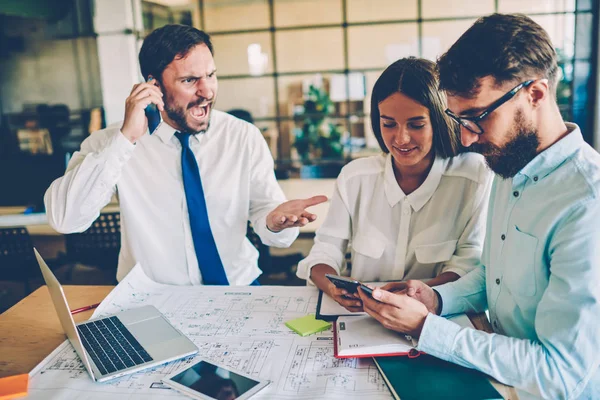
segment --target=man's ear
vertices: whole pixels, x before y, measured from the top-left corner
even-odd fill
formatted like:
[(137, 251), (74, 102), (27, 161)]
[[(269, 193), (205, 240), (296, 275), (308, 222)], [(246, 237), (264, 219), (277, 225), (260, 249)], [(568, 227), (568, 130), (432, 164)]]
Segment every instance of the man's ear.
[(529, 85), (528, 89), (529, 99), (532, 105), (536, 108), (540, 106), (550, 95), (550, 89), (548, 79), (538, 79)]

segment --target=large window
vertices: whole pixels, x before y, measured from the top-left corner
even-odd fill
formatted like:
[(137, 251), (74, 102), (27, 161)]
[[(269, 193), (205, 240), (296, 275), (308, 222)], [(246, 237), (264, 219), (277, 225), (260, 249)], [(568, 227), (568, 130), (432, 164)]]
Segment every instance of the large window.
[(221, 110), (244, 109), (252, 114), (256, 125), (263, 131), (279, 164), (286, 165), (300, 157), (292, 144), (303, 120), (305, 97), (311, 85), (321, 87), (329, 96), (334, 105), (329, 120), (343, 132), (343, 142), (357, 145), (346, 149), (355, 151), (350, 157), (362, 154), (369, 149), (379, 149), (370, 127), (369, 116), (371, 87), (386, 66), (401, 57), (414, 56), (436, 60), (478, 17), (495, 12), (528, 14), (548, 31), (560, 56), (561, 78), (558, 90), (558, 103), (565, 119), (577, 122), (588, 135), (586, 139), (591, 143), (593, 99), (591, 84), (597, 67), (594, 62), (598, 50), (593, 40), (593, 21), (598, 11), (592, 0), (436, 0), (154, 0), (144, 3), (145, 32), (169, 22), (189, 23), (212, 34), (220, 84), (218, 106)]

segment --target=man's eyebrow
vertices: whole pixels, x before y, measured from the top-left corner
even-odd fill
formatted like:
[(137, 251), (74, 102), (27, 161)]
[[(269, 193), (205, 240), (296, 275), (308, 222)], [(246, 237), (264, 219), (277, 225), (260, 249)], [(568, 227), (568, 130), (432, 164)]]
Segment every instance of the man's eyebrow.
[[(203, 77), (192, 75), (186, 75), (178, 78), (179, 79), (200, 79)], [(216, 68), (215, 69), (211, 71), (211, 72), (206, 75), (208, 76), (212, 75), (217, 72)]]

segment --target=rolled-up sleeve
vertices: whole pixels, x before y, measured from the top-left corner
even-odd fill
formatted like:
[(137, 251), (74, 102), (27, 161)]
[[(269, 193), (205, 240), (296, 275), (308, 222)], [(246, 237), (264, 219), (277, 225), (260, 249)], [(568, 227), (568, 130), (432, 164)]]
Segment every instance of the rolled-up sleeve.
[(273, 232), (268, 229), (266, 219), (270, 212), (287, 200), (275, 177), (274, 168), (274, 162), (266, 142), (262, 135), (256, 127), (252, 126), (249, 130), (252, 156), (249, 218), (252, 223), (253, 228), (265, 245), (279, 247), (289, 247), (297, 237), (299, 233), (299, 228), (295, 227), (285, 229), (279, 232)]
[[(559, 226), (548, 244), (550, 280), (536, 309), (535, 324), (536, 340), (528, 340), (461, 328), (457, 325), (431, 313), (426, 319), (419, 342), (418, 349), (436, 357), (482, 371), (502, 382), (537, 396), (554, 399), (572, 399), (580, 396), (593, 375), (598, 372), (600, 361), (600, 279), (600, 226), (592, 221), (600, 221), (600, 204), (596, 198), (586, 204), (578, 206)], [(457, 293), (461, 286), (440, 286), (440, 293), (443, 297), (445, 313), (463, 309), (464, 304), (457, 300)]]
[(116, 191), (116, 186), (121, 176), (124, 167), (133, 154), (135, 146), (125, 138), (118, 128), (118, 123), (106, 129), (94, 133), (82, 143), (80, 151), (75, 152), (63, 177), (56, 179), (45, 193), (44, 201), (50, 226), (61, 233), (69, 233), (85, 231), (99, 215), (102, 208), (110, 202), (111, 198)]

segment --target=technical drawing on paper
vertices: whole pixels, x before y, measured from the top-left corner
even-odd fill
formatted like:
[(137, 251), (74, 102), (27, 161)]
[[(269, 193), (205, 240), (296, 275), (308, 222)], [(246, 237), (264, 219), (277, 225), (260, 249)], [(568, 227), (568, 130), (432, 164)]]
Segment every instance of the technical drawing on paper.
[(185, 397), (161, 384), (161, 379), (203, 358), (262, 379), (269, 379), (272, 383), (257, 394), (256, 399), (299, 399), (328, 398), (344, 400), (366, 397), (373, 399), (391, 399), (390, 394), (371, 360), (339, 360), (334, 358), (331, 331), (303, 338), (286, 328), (283, 322), (315, 311), (318, 292), (314, 287), (228, 287), (226, 291), (215, 287), (175, 287), (150, 281), (138, 265), (107, 297), (94, 313), (94, 317), (115, 313), (122, 310), (149, 304), (156, 306), (169, 320), (198, 346), (200, 352), (195, 356), (162, 365), (100, 384), (92, 381), (68, 341), (60, 346), (32, 371), (29, 389), (29, 398), (86, 399), (113, 400), (121, 398), (128, 399), (135, 395), (144, 398)]

